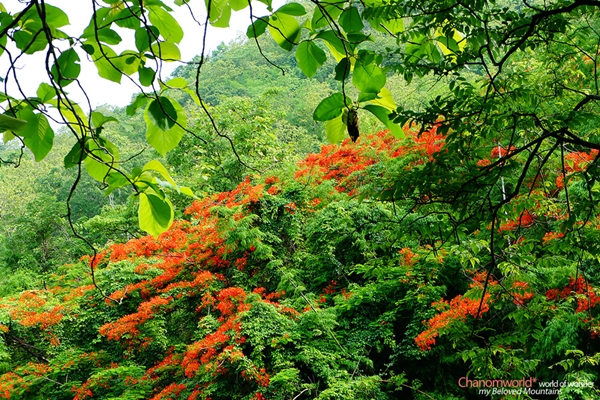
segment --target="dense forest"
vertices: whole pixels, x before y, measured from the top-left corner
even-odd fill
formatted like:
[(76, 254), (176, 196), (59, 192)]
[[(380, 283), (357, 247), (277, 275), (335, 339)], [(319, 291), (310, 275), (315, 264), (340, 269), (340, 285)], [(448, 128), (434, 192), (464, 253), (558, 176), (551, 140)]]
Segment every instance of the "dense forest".
[[(600, 63), (600, 5), (593, 1), (430, 1), (302, 2), (285, 4), (261, 18), (252, 14), (247, 34), (180, 65), (167, 77), (160, 76), (160, 62), (176, 60), (183, 31), (163, 1), (102, 1), (83, 34), (75, 39), (58, 29), (69, 23), (65, 12), (42, 1), (23, 2), (22, 12), (10, 13), (0, 3), (0, 56), (9, 55), (12, 62), (3, 83), (18, 73), (14, 58), (47, 50), (49, 83), (41, 82), (35, 97), (2, 92), (0, 163), (0, 399), (235, 399), (254, 400), (355, 399), (600, 399), (600, 121), (598, 71)], [(105, 105), (91, 111), (71, 100), (65, 87), (78, 81), (84, 51), (104, 78), (115, 82), (134, 75), (141, 88), (127, 108)], [(251, 7), (251, 2), (208, 2), (207, 24), (226, 27), (231, 12)], [(133, 29), (136, 50), (113, 51), (124, 29)], [(190, 6), (191, 2), (177, 0), (175, 6)]]

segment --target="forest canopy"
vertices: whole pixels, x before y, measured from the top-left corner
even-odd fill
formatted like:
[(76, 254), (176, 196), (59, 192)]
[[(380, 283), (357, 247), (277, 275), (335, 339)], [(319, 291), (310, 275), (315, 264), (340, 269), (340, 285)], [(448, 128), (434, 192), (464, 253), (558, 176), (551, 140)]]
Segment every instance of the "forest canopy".
[[(335, 1), (289, 2), (278, 7), (266, 0), (264, 16), (250, 1), (93, 1), (89, 25), (72, 34), (68, 12), (44, 0), (31, 0), (10, 11), (0, 5), (0, 57), (3, 61), (0, 125), (4, 142), (0, 156), (1, 269), (12, 272), (4, 281), (0, 301), (0, 396), (7, 398), (367, 399), (418, 398), (597, 398), (600, 329), (599, 108), (600, 3), (592, 0), (528, 1)], [(232, 12), (248, 13), (246, 37), (208, 53), (202, 36), (197, 58), (181, 61), (180, 46), (186, 33), (174, 16), (174, 8), (190, 12), (201, 27), (228, 27)], [(91, 62), (100, 77), (113, 82), (132, 81), (140, 91), (124, 109), (75, 101), (85, 90), (82, 64)], [(25, 79), (18, 62), (43, 54), (42, 72), (35, 95), (27, 95), (18, 84)], [(169, 77), (162, 72), (166, 62), (183, 62)]]

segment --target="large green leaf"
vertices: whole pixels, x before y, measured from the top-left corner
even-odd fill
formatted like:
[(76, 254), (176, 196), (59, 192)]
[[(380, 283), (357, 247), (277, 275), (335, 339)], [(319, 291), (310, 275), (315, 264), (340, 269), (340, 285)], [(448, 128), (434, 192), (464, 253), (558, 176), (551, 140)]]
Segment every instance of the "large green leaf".
[(81, 143), (77, 141), (69, 152), (64, 158), (64, 165), (66, 169), (71, 168), (79, 164), (79, 162), (84, 160), (87, 155), (83, 150)]
[[(184, 134), (184, 128), (186, 125), (186, 118), (185, 113), (181, 106), (174, 100), (167, 101), (173, 108), (176, 118), (169, 115), (167, 109), (160, 109), (160, 106), (163, 102), (154, 105), (155, 115), (149, 110), (150, 104), (143, 115), (147, 126), (146, 136), (148, 143), (162, 155), (175, 148), (179, 143)], [(155, 99), (152, 103), (158, 102)], [(160, 111), (156, 110), (157, 106)], [(174, 119), (177, 123), (175, 125)]]
[(300, 4), (292, 2), (290, 2), (277, 9), (276, 13), (282, 13), (295, 16), (301, 16), (306, 14), (306, 9)]
[(350, 104), (350, 100), (346, 97), (346, 102), (344, 102), (344, 96), (340, 93), (335, 93), (322, 100), (316, 108), (313, 114), (313, 119), (317, 121), (327, 121), (335, 118), (341, 114), (343, 110), (346, 106), (346, 104)]
[(360, 32), (364, 27), (361, 16), (357, 8), (352, 6), (342, 12), (339, 19), (339, 22), (342, 27), (347, 33), (356, 32)]
[(306, 76), (311, 77), (315, 74), (319, 66), (321, 66), (326, 60), (326, 53), (311, 41), (303, 41), (296, 50), (296, 57), (299, 67)]
[(138, 214), (140, 229), (156, 237), (168, 229), (173, 221), (174, 217), (173, 207), (168, 199), (163, 199), (155, 194), (149, 193), (140, 193), (139, 198), (139, 203)]
[(157, 6), (148, 6), (150, 22), (156, 27), (157, 27), (165, 41), (176, 43), (180, 43), (184, 35), (183, 30), (175, 18), (161, 7)]
[(157, 172), (168, 182), (175, 187), (177, 186), (175, 182), (170, 175), (166, 168), (157, 160), (152, 160), (147, 163), (143, 167), (142, 171), (153, 171)]
[(179, 49), (176, 44), (171, 42), (160, 41), (151, 45), (152, 55), (157, 57), (167, 62), (179, 61), (181, 58), (181, 54)]
[(67, 14), (60, 8), (54, 6), (44, 2), (45, 21), (50, 27), (54, 28), (58, 28), (69, 25), (69, 20)]
[(77, 79), (81, 71), (80, 59), (74, 48), (70, 48), (61, 54), (51, 68), (51, 73), (53, 78), (61, 87), (65, 87)]
[(4, 114), (0, 114), (0, 132), (8, 131), (19, 132), (25, 129), (27, 125), (28, 121), (27, 120), (15, 118)]
[(120, 84), (122, 73), (119, 67), (122, 61), (117, 60), (117, 54), (109, 47), (105, 45), (100, 45), (92, 40), (88, 40), (83, 44), (86, 51), (91, 57), (98, 71), (98, 75), (103, 78)]
[(288, 14), (276, 12), (277, 13), (272, 14), (269, 20), (269, 31), (279, 46), (288, 51), (291, 51), (295, 44), (299, 41), (301, 32), (299, 23), (294, 17)]
[(268, 16), (264, 16), (257, 19), (248, 27), (247, 32), (247, 37), (250, 38), (255, 38), (260, 36), (264, 34), (268, 25), (269, 18)]
[(378, 66), (372, 58), (359, 58), (356, 63), (353, 73), (352, 82), (361, 92), (370, 93), (379, 93), (384, 86), (386, 81), (386, 75), (384, 70)]
[(228, 0), (205, 0), (206, 7), (209, 13), (209, 21), (212, 26), (219, 27), (228, 27), (231, 14), (231, 8), (229, 4)]
[(53, 146), (54, 132), (44, 114), (35, 114), (31, 108), (27, 107), (22, 110), (18, 113), (19, 118), (27, 121), (27, 126), (18, 134), (24, 138), (23, 141), (26, 146), (34, 155), (36, 161), (40, 161), (45, 158), (52, 148)]
[(56, 91), (53, 86), (50, 85), (44, 82), (41, 82), (36, 92), (37, 97), (39, 98), (42, 103), (46, 103), (47, 102), (55, 97), (56, 97)]
[(173, 104), (169, 98), (161, 96), (149, 103), (147, 111), (152, 120), (153, 124), (161, 129), (166, 130), (170, 129), (176, 124), (177, 120), (177, 113)]
[(405, 136), (404, 130), (398, 125), (392, 122), (389, 118), (390, 111), (382, 106), (376, 105), (368, 105), (363, 108), (370, 112), (378, 118), (392, 133), (395, 137), (400, 138), (404, 138)]
[(344, 119), (345, 113), (341, 113), (337, 118), (332, 119), (325, 122), (325, 130), (327, 138), (330, 143), (338, 143), (347, 137), (347, 125)]
[(347, 50), (344, 45), (337, 33), (331, 30), (326, 30), (318, 33), (315, 37), (319, 38), (324, 40), (327, 47), (330, 51), (336, 60), (338, 62), (347, 57)]
[(119, 157), (118, 148), (113, 144), (104, 138), (100, 138), (96, 140), (89, 140), (86, 142), (87, 154), (85, 161), (86, 170), (90, 176), (100, 182), (104, 182), (109, 173), (118, 167)]

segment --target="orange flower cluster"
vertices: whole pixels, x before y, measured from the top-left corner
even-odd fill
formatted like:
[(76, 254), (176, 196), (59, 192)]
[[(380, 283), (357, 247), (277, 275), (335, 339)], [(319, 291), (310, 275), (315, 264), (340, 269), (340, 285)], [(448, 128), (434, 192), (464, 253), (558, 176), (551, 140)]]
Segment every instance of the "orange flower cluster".
[(182, 384), (172, 383), (165, 388), (156, 395), (151, 398), (151, 400), (169, 400), (176, 396), (178, 396), (182, 391), (186, 389), (186, 386)]
[(169, 304), (173, 299), (172, 297), (164, 298), (157, 296), (149, 300), (140, 304), (138, 308), (138, 312), (127, 315), (114, 322), (108, 323), (99, 328), (100, 335), (106, 336), (108, 340), (113, 340), (117, 341), (123, 338), (130, 340), (138, 336), (141, 333), (137, 327), (153, 317), (153, 315), (165, 306)]
[[(598, 157), (599, 151), (594, 149), (590, 153), (582, 152), (574, 152), (570, 153), (565, 156), (565, 174), (569, 174), (575, 172), (579, 172), (583, 171)], [(564, 188), (564, 180), (565, 176), (560, 173), (556, 179), (556, 185), (558, 189)]]
[(557, 300), (575, 296), (577, 299), (578, 305), (576, 309), (576, 313), (587, 312), (592, 308), (600, 304), (600, 295), (598, 294), (598, 290), (588, 283), (586, 279), (580, 276), (575, 279), (570, 277), (570, 283), (561, 290), (557, 289), (551, 289), (546, 292), (546, 298), (549, 300)]
[(511, 293), (513, 297), (513, 301), (515, 305), (519, 306), (523, 306), (526, 302), (530, 300), (534, 297), (534, 293), (529, 286), (527, 282), (517, 281), (512, 284), (511, 289)]
[(436, 339), (442, 331), (456, 321), (466, 321), (467, 315), (477, 318), (489, 310), (489, 306), (488, 302), (491, 294), (487, 293), (484, 296), (483, 301), (465, 298), (460, 295), (454, 298), (450, 302), (443, 300), (432, 304), (433, 306), (444, 310), (426, 322), (428, 328), (419, 334), (415, 339), (416, 344), (424, 351), (429, 350), (436, 343)]
[(499, 226), (499, 232), (508, 231), (512, 231), (518, 228), (529, 227), (534, 224), (534, 216), (527, 210), (520, 214), (516, 221), (509, 221)]

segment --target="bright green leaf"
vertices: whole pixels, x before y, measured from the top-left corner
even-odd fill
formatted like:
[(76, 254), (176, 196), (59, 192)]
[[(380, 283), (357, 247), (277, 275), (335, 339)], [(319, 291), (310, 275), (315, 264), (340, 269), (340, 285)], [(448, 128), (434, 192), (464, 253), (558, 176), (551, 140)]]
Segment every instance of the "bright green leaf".
[(400, 138), (404, 138), (405, 134), (402, 128), (398, 125), (392, 122), (389, 118), (390, 111), (382, 106), (374, 105), (368, 105), (363, 108), (370, 112), (378, 118), (392, 133), (395, 137)]
[(174, 217), (173, 207), (168, 199), (162, 199), (155, 194), (149, 193), (140, 193), (139, 198), (139, 203), (138, 214), (140, 229), (156, 237), (168, 229), (173, 221)]
[[(165, 112), (155, 103), (154, 109), (159, 107), (160, 111), (155, 110), (156, 115), (152, 115), (148, 107), (144, 115), (147, 127), (146, 136), (148, 143), (162, 155), (163, 155), (177, 146), (184, 134), (184, 128), (186, 125), (186, 118), (185, 113), (181, 107), (176, 101), (170, 100), (169, 102), (176, 113), (176, 118), (172, 118), (167, 118), (163, 113), (162, 117), (160, 114)], [(168, 124), (167, 120), (172, 121), (174, 119), (178, 122), (172, 125), (170, 129), (164, 129), (158, 126), (155, 122), (158, 118), (159, 122), (162, 118), (163, 127), (168, 128), (163, 124)], [(154, 99), (153, 103), (157, 102)]]
[(27, 127), (19, 132), (19, 136), (24, 137), (23, 142), (34, 155), (36, 161), (40, 161), (45, 158), (52, 148), (53, 146), (54, 132), (50, 126), (46, 116), (42, 114), (35, 114), (31, 108), (25, 108), (18, 113), (19, 118), (27, 121)]
[(311, 77), (315, 74), (319, 66), (321, 66), (326, 60), (326, 53), (311, 41), (303, 41), (296, 50), (296, 57), (299, 67), (306, 76)]
[(155, 6), (147, 6), (149, 13), (149, 19), (153, 26), (157, 27), (161, 35), (166, 42), (180, 43), (184, 35), (183, 30), (175, 18), (161, 7)]
[(70, 48), (61, 54), (51, 68), (51, 73), (54, 80), (60, 87), (65, 87), (77, 79), (81, 71), (81, 66), (79, 63), (80, 59), (74, 48)]
[(330, 143), (338, 143), (347, 137), (347, 127), (344, 121), (344, 112), (337, 117), (333, 119), (329, 120), (325, 122), (325, 130), (327, 138)]
[(277, 9), (276, 13), (281, 13), (290, 15), (295, 16), (301, 16), (306, 14), (306, 9), (300, 4), (292, 2), (290, 2)]
[(23, 130), (27, 127), (28, 122), (27, 120), (15, 118), (11, 116), (3, 114), (0, 114), (0, 132), (7, 131), (19, 132)]
[(346, 99), (346, 103), (344, 101), (344, 96), (340, 93), (335, 93), (330, 96), (322, 100), (316, 108), (313, 114), (313, 119), (317, 121), (327, 121), (335, 118), (341, 114), (347, 103), (349, 103), (349, 99)]
[(275, 13), (270, 17), (269, 26), (269, 30), (271, 35), (275, 40), (279, 46), (288, 51), (291, 51), (295, 44), (299, 41), (301, 30), (297, 20), (293, 16), (283, 13)]

